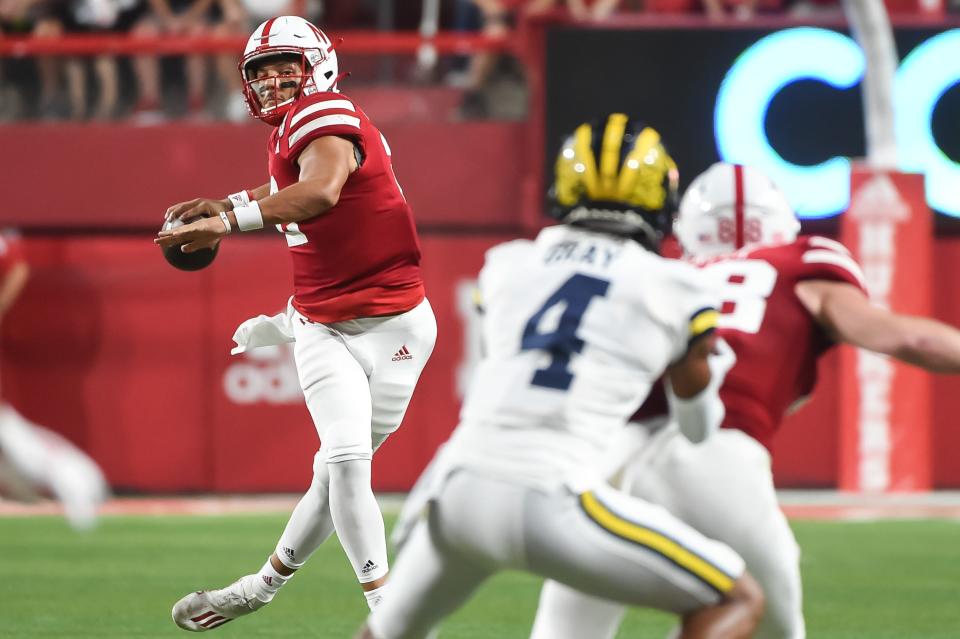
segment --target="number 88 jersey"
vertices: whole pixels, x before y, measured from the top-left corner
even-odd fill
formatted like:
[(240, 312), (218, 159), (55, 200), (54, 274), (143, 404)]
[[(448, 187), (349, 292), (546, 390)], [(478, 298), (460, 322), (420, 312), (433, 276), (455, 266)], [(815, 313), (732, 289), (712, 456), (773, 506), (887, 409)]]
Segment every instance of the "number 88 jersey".
[(799, 238), (793, 243), (772, 246), (748, 247), (738, 252), (698, 263), (722, 296), (718, 332), (733, 348), (738, 360), (726, 377), (720, 393), (726, 408), (724, 426), (743, 430), (770, 450), (772, 439), (789, 407), (812, 393), (817, 377), (817, 359), (834, 344), (797, 298), (794, 287), (803, 280), (820, 280), (846, 282), (866, 291), (861, 269), (843, 245), (827, 238), (811, 236)]
[(691, 342), (715, 328), (717, 299), (697, 269), (681, 261), (664, 259), (642, 248), (637, 242), (560, 225), (544, 229), (534, 242), (519, 240), (489, 250), (479, 283), (484, 311), (482, 330), (485, 353), (467, 393), (458, 430), (451, 441), (461, 461), (547, 486), (570, 482), (580, 469), (595, 467), (612, 439), (669, 364), (683, 358)]

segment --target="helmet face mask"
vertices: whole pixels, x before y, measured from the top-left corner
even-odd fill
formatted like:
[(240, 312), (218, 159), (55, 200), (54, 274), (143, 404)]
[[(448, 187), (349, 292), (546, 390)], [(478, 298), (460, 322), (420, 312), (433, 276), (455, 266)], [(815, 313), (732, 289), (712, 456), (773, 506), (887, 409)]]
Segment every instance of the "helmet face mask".
[(548, 194), (550, 215), (561, 222), (601, 232), (634, 238), (649, 248), (655, 249), (669, 225), (677, 200), (678, 173), (675, 163), (662, 145), (659, 134), (652, 128), (632, 123), (627, 115), (615, 113), (599, 124), (582, 124), (565, 141), (556, 160), (553, 184)]
[(313, 87), (313, 75), (308, 72), (305, 57), (302, 53), (276, 53), (268, 56), (261, 56), (247, 63), (244, 73), (243, 92), (249, 106), (252, 102), (258, 108), (255, 117), (276, 126), (298, 97), (306, 93), (306, 89)]
[(686, 255), (707, 258), (722, 255), (755, 245), (772, 245), (793, 242), (800, 230), (800, 224), (785, 197), (770, 179), (756, 169), (721, 162), (715, 164), (693, 181), (683, 196), (673, 229)]
[[(263, 22), (253, 33), (249, 39), (239, 65), (243, 83), (243, 94), (249, 110), (253, 116), (273, 126), (278, 126), (300, 96), (329, 91), (338, 92), (337, 83), (340, 77), (335, 46), (322, 31), (307, 21), (296, 16), (283, 16)], [(257, 76), (258, 70), (264, 66), (275, 66), (285, 61), (290, 62), (298, 61), (299, 74)], [(282, 86), (291, 80), (298, 83), (297, 90), (274, 105), (263, 107), (261, 91), (281, 95), (292, 87)]]

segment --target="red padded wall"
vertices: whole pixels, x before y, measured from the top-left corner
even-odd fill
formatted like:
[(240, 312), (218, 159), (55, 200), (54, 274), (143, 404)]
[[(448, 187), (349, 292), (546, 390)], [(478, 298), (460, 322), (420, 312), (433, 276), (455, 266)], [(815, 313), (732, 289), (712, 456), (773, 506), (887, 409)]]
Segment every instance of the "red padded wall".
[[(183, 124), (136, 128), (106, 125), (53, 125), (0, 126), (0, 149), (21, 149), (25, 152), (0, 154), (0, 170), (4, 183), (18, 187), (5, 190), (0, 209), (0, 224), (53, 228), (152, 228), (160, 226), (162, 214), (170, 204), (198, 197), (222, 197), (245, 188), (252, 188), (267, 183), (267, 127), (257, 124), (240, 126), (225, 124), (200, 126)], [(519, 178), (528, 162), (521, 141), (523, 123), (481, 122), (458, 123), (431, 120), (424, 122), (389, 122), (381, 127), (391, 146), (396, 173), (421, 225), (516, 226), (521, 185)]]
[[(197, 273), (181, 273), (167, 266), (149, 237), (109, 237), (27, 238), (24, 248), (34, 271), (25, 292), (2, 326), (3, 392), (30, 419), (60, 431), (92, 453), (115, 486), (157, 491), (190, 490), (256, 491), (301, 489), (309, 482), (311, 458), (320, 443), (300, 396), (289, 352), (230, 356), (231, 336), (239, 322), (261, 313), (273, 314), (283, 309), (291, 289), (286, 245), (278, 234), (259, 238), (229, 238), (212, 267)], [(437, 345), (401, 431), (385, 445), (375, 464), (376, 483), (381, 489), (400, 490), (408, 487), (455, 424), (458, 410), (457, 373), (463, 354), (464, 331), (456, 295), (457, 285), (476, 276), (486, 249), (506, 236), (428, 237), (423, 238), (426, 284), (440, 326)]]
[[(170, 125), (158, 128), (86, 127), (0, 127), (0, 145), (26, 151), (0, 157), (0, 171), (12, 185), (0, 207), (0, 224), (27, 225), (25, 246), (34, 274), (21, 300), (0, 325), (3, 394), (32, 419), (56, 429), (92, 452), (116, 486), (151, 491), (224, 491), (303, 490), (318, 439), (297, 391), (288, 358), (272, 354), (230, 357), (231, 336), (237, 324), (251, 315), (280, 312), (291, 289), (285, 242), (274, 233), (229, 238), (212, 268), (192, 275), (170, 269), (150, 240), (168, 202), (200, 193), (222, 194), (261, 178), (263, 129), (256, 127)], [(385, 125), (401, 180), (421, 225), (428, 293), (439, 321), (438, 343), (402, 428), (377, 457), (374, 480), (380, 489), (406, 489), (456, 421), (459, 401), (456, 388), (464, 358), (465, 330), (458, 307), (457, 285), (476, 276), (485, 248), (514, 234), (478, 233), (483, 228), (518, 225), (523, 166), (522, 124), (455, 124), (430, 121)], [(790, 418), (776, 441), (775, 472), (779, 484), (794, 486), (834, 486), (837, 474), (837, 356), (833, 353), (820, 363), (821, 381), (811, 402)], [(937, 487), (960, 487), (960, 466), (951, 463), (950, 451), (960, 448), (960, 433), (952, 424), (960, 408), (960, 378), (938, 377), (934, 384), (934, 480)], [(942, 287), (960, 264), (960, 238), (937, 238), (934, 271)], [(934, 315), (960, 325), (960, 301), (947, 289), (934, 290)], [(118, 226), (144, 232), (103, 233)]]
[[(290, 291), (288, 263), (282, 239), (268, 235), (260, 238), (230, 238), (211, 269), (190, 275), (168, 268), (147, 236), (30, 238), (24, 243), (34, 274), (22, 298), (2, 324), (2, 386), (4, 395), (35, 421), (50, 426), (91, 451), (117, 486), (153, 491), (194, 490), (254, 491), (302, 489), (308, 479), (317, 437), (297, 391), (288, 355), (229, 356), (230, 337), (238, 323), (255, 314), (280, 312)], [(377, 487), (392, 490), (406, 489), (457, 420), (457, 381), (465, 350), (466, 330), (458, 308), (457, 285), (474, 277), (486, 248), (507, 236), (429, 235), (423, 238), (427, 287), (439, 324), (438, 346), (425, 371), (403, 428), (383, 449), (375, 465)], [(834, 352), (820, 363), (820, 382), (811, 401), (790, 417), (775, 443), (775, 474), (783, 486), (834, 486), (837, 474), (837, 356)], [(960, 436), (951, 419), (960, 409), (960, 379), (941, 377), (935, 381), (934, 424), (934, 469), (936, 487), (960, 487), (960, 468), (951, 463), (950, 452), (960, 446)], [(942, 274), (960, 266), (960, 239), (938, 240), (935, 265)], [(937, 296), (937, 316), (960, 324), (960, 302), (948, 295)], [(236, 368), (233, 380), (255, 380), (258, 386), (245, 385), (247, 402), (232, 401), (225, 388), (228, 371)]]

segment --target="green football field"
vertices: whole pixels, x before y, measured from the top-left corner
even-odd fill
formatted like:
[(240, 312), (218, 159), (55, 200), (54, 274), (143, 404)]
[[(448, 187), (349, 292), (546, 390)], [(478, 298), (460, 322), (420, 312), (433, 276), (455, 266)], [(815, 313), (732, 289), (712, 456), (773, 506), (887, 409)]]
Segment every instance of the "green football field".
[[(96, 531), (81, 536), (71, 532), (59, 517), (0, 518), (0, 637), (89, 638), (186, 637), (169, 619), (171, 605), (188, 590), (222, 586), (240, 575), (257, 569), (271, 550), (286, 518), (284, 514), (241, 516), (107, 516)], [(804, 553), (803, 563), (809, 636), (813, 639), (960, 638), (960, 521), (817, 522), (803, 521), (793, 523)], [(268, 608), (213, 632), (222, 637), (350, 638), (365, 615), (365, 604), (338, 544), (331, 539)], [(446, 639), (521, 639), (528, 635), (540, 583), (527, 576), (508, 572), (488, 582), (473, 600), (446, 623), (441, 636)], [(662, 614), (633, 611), (618, 636), (628, 638), (664, 637), (671, 620)]]

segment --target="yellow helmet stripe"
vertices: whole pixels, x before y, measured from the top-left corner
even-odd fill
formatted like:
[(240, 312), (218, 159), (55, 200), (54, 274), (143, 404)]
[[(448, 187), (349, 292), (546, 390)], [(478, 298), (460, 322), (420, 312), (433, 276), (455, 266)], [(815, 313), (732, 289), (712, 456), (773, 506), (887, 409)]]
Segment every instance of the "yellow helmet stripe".
[(587, 515), (602, 528), (615, 536), (648, 548), (671, 562), (686, 572), (694, 576), (716, 591), (722, 594), (730, 592), (734, 585), (735, 579), (707, 559), (699, 555), (672, 539), (654, 530), (622, 518), (602, 504), (591, 491), (580, 495), (580, 504)]
[(647, 155), (660, 144), (660, 135), (653, 129), (647, 126), (641, 132), (624, 161), (624, 166), (620, 174), (616, 192), (618, 199), (630, 199), (636, 188), (636, 183), (639, 178), (641, 166), (645, 161)]
[[(574, 144), (575, 158), (583, 165), (582, 170), (582, 178), (586, 189), (586, 193), (589, 198), (596, 198), (598, 190), (596, 161), (591, 147), (592, 139), (592, 127), (588, 124), (582, 124), (576, 129), (574, 137)], [(580, 167), (575, 167), (575, 170), (579, 171)]]
[(615, 199), (617, 194), (617, 180), (620, 167), (620, 156), (624, 133), (628, 118), (625, 114), (615, 113), (609, 116), (603, 135), (600, 164), (600, 192), (597, 196), (602, 199)]

